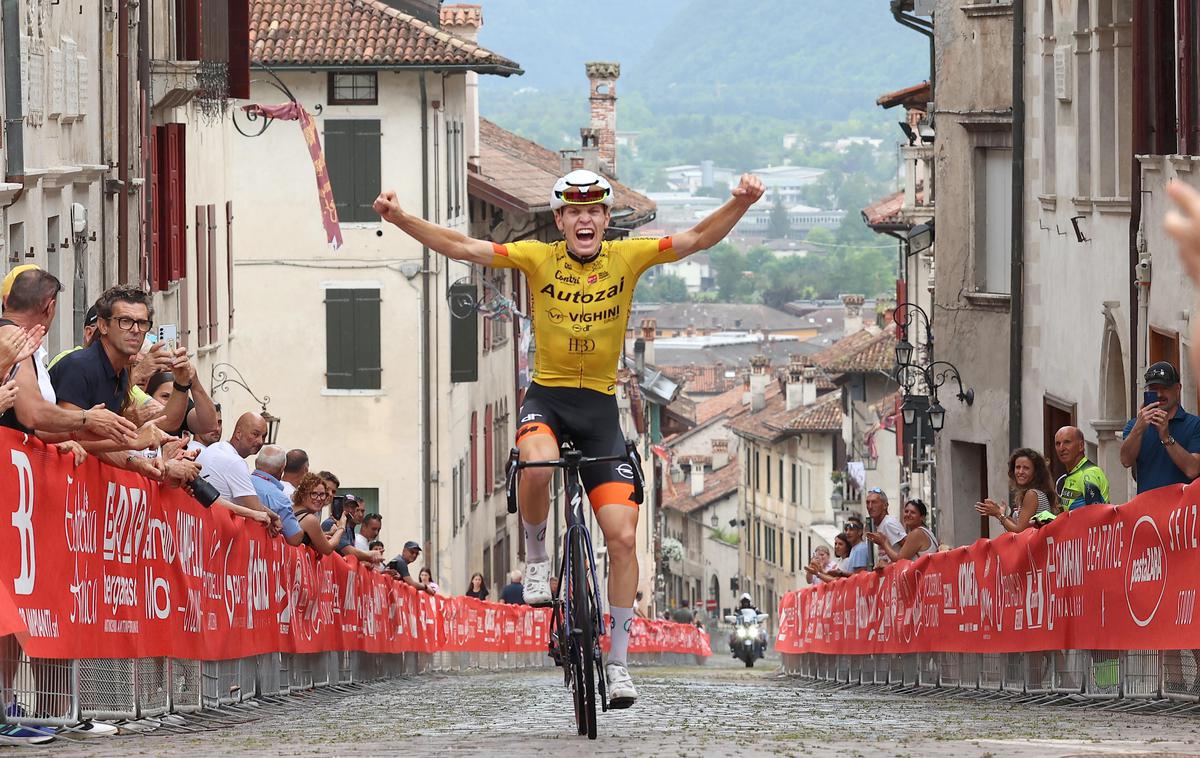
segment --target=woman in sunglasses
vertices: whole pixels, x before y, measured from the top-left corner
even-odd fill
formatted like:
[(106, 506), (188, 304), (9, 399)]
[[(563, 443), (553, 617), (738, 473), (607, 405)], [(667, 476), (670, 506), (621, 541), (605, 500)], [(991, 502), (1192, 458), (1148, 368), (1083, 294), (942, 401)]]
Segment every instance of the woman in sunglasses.
[(906, 502), (901, 515), (901, 522), (906, 529), (907, 535), (898, 547), (893, 546), (884, 534), (877, 532), (870, 532), (865, 537), (879, 547), (881, 553), (885, 555), (892, 561), (911, 560), (938, 551), (938, 543), (934, 535), (925, 522), (929, 511), (926, 505), (921, 499), (913, 499)]

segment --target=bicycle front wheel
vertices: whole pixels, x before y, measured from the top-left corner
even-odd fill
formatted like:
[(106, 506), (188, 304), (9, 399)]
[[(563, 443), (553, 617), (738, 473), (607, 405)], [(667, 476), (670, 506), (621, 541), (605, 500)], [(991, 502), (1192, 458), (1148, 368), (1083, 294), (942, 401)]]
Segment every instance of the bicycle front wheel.
[(571, 542), (572, 558), (571, 596), (573, 616), (574, 635), (577, 646), (576, 693), (576, 709), (579, 735), (586, 734), (589, 739), (597, 739), (595, 688), (596, 666), (594, 651), (597, 630), (593, 622), (595, 610), (593, 589), (590, 585), (590, 567), (587, 562), (588, 548), (585, 531), (577, 530)]

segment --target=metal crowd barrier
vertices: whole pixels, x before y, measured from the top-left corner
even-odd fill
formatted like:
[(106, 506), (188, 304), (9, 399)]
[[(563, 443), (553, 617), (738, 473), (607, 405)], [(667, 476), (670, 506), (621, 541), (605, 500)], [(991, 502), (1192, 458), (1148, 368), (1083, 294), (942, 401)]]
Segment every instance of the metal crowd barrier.
[(0, 695), (4, 704), (2, 722), (68, 727), (92, 720), (136, 722), (177, 714), (215, 712), (241, 703), (271, 701), (299, 692), (336, 689), (429, 672), (546, 668), (554, 665), (545, 652), (495, 653), (376, 654), (353, 651), (341, 651), (305, 654), (269, 653), (251, 657), (216, 661), (203, 661), (167, 658), (58, 660), (29, 658), (13, 643), (0, 650)]
[(843, 655), (807, 653), (781, 655), (785, 673), (838, 687), (881, 687), (898, 692), (957, 695), (966, 697), (1021, 699), (1044, 704), (1067, 703), (1125, 710), (1152, 709), (1157, 711), (1200, 712), (1200, 650), (1165, 651), (1149, 650), (1110, 651), (1092, 650), (1057, 650), (1022, 653), (938, 653)]

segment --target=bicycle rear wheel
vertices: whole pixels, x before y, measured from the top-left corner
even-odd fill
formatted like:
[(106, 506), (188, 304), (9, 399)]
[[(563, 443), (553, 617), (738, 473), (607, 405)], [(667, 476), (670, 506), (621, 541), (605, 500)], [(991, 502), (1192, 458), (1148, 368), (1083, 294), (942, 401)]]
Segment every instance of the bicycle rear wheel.
[(586, 543), (586, 532), (577, 529), (571, 541), (572, 559), (572, 606), (578, 666), (576, 672), (576, 705), (578, 733), (587, 735), (589, 739), (597, 739), (595, 688), (596, 664), (594, 652), (596, 629), (594, 623), (594, 593), (589, 581), (590, 569), (587, 563), (588, 547)]

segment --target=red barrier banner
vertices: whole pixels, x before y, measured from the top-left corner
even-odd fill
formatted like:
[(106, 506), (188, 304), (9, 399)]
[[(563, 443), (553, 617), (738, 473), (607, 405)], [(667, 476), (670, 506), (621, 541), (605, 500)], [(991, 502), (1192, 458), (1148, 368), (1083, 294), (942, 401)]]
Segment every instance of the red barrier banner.
[(1040, 529), (1030, 529), (870, 572), (789, 593), (781, 600), (776, 648), (783, 653), (863, 654), (925, 652), (1020, 652), (1062, 649), (1200, 649), (1200, 625), (1195, 623), (1196, 599), (1200, 583), (1200, 481), (1188, 486), (1170, 486), (1141, 495), (1121, 506), (1084, 506)]
[[(550, 610), (478, 601), (472, 598), (431, 596), (339, 555), (323, 556), (268, 536), (263, 528), (216, 506), (207, 510), (186, 494), (90, 459), (76, 469), (71, 458), (11, 430), (0, 429), (0, 489), (10, 513), (0, 516), (0, 531), (7, 535), (0, 556), (0, 634), (16, 634), (29, 656), (52, 658), (125, 658), (166, 656), (209, 660), (250, 656), (275, 651), (307, 653), (334, 650), (358, 650), (377, 653), (459, 651), (466, 652), (533, 652), (546, 651)], [(660, 636), (663, 645), (684, 645), (668, 633)]]
[[(697, 655), (707, 657), (712, 655), (708, 634), (694, 625), (663, 620), (654, 620), (635, 617), (632, 621), (628, 653), (647, 653), (666, 652)], [(601, 638), (602, 649), (608, 653), (611, 640), (608, 634)], [(606, 614), (604, 624), (611, 624), (611, 617)]]

